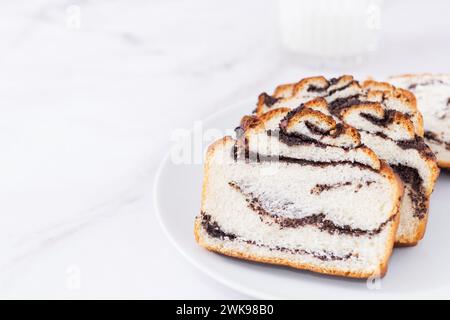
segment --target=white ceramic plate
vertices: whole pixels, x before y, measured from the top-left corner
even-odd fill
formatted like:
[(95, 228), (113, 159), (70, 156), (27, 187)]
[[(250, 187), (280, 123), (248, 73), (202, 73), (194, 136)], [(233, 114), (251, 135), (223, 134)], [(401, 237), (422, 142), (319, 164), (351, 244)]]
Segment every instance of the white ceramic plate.
[[(427, 233), (423, 241), (417, 247), (396, 249), (390, 261), (388, 273), (380, 282), (369, 284), (365, 281), (331, 277), (293, 269), (247, 262), (209, 252), (197, 245), (193, 235), (193, 222), (200, 209), (200, 198), (202, 175), (202, 166), (198, 164), (183, 165), (174, 164), (169, 154), (161, 164), (155, 183), (155, 202), (157, 214), (162, 225), (171, 241), (188, 260), (207, 274), (218, 281), (245, 294), (257, 298), (281, 299), (368, 299), (413, 298), (450, 298), (450, 172), (442, 172), (432, 197), (430, 216)], [(204, 129), (213, 128), (222, 130), (232, 129), (237, 125), (243, 113), (252, 109), (254, 99), (237, 104), (206, 119), (203, 123)]]

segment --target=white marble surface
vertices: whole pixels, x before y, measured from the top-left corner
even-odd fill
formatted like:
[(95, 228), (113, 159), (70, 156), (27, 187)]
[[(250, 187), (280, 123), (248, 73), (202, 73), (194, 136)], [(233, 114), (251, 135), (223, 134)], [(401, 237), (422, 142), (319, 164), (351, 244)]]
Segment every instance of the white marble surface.
[[(158, 164), (170, 145), (170, 133), (177, 128), (190, 128), (194, 122), (231, 103), (272, 88), (276, 83), (295, 80), (306, 75), (350, 73), (380, 77), (392, 73), (419, 72), (450, 72), (450, 1), (426, 1), (392, 0), (386, 5), (380, 50), (371, 61), (361, 66), (345, 70), (313, 69), (282, 53), (278, 47), (273, 1), (147, 0), (121, 1), (91, 0), (41, 0), (29, 1), (3, 0), (0, 4), (0, 255), (0, 298), (246, 298), (214, 282), (189, 265), (166, 240), (156, 220), (152, 201), (153, 181)], [(80, 21), (76, 17), (76, 10), (80, 10)]]

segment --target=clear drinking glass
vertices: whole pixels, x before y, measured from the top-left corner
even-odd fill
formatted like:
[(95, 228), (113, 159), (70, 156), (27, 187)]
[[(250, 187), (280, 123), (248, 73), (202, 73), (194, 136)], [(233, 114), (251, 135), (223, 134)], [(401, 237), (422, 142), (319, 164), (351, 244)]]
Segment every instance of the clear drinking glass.
[(377, 49), (381, 25), (381, 16), (383, 0), (278, 0), (280, 28), (282, 43), (289, 51), (299, 54), (311, 61), (321, 64), (336, 64), (357, 63), (363, 61), (369, 54)]

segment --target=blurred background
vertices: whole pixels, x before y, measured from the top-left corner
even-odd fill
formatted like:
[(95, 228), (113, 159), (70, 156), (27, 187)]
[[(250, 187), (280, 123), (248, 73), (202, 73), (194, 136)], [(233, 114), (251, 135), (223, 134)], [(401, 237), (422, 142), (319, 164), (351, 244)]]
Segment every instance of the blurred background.
[(152, 200), (153, 179), (159, 162), (170, 146), (171, 131), (180, 128), (190, 128), (194, 122), (237, 101), (258, 95), (261, 91), (271, 91), (276, 84), (295, 81), (306, 76), (352, 74), (360, 78), (371, 76), (381, 79), (393, 74), (423, 72), (450, 72), (450, 2), (446, 0), (318, 0), (214, 0), (39, 0), (29, 1), (3, 0), (0, 4), (0, 177), (0, 297), (79, 298), (245, 298), (210, 280), (188, 264), (165, 239), (155, 218)]

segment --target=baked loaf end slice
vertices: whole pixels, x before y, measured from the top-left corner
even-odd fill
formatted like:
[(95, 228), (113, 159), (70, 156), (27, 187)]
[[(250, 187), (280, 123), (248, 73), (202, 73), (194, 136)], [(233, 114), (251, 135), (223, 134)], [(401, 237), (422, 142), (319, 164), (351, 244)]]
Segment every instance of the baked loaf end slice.
[(332, 275), (360, 278), (384, 275), (393, 246), (399, 219), (398, 211), (403, 191), (402, 185), (390, 167), (378, 159), (372, 151), (361, 144), (359, 133), (349, 126), (337, 123), (332, 117), (307, 107), (302, 107), (291, 111), (285, 108), (275, 109), (261, 115), (244, 117), (237, 131), (238, 140), (226, 137), (209, 146), (205, 161), (201, 211), (195, 221), (195, 238), (200, 245), (212, 251), (243, 259), (292, 267)]
[(416, 75), (405, 75), (392, 77), (388, 80), (395, 85), (404, 88), (413, 92), (417, 98), (418, 106), (424, 118), (425, 130), (425, 141), (431, 148), (436, 155), (439, 166), (443, 168), (450, 168), (450, 75), (440, 74), (418, 74)]
[(351, 76), (344, 76), (328, 80), (323, 77), (314, 77), (304, 79), (295, 84), (283, 85), (278, 87), (272, 96), (265, 94), (259, 96), (256, 113), (261, 114), (278, 107), (293, 108), (299, 104), (303, 104), (332, 116), (336, 121), (344, 122), (354, 127), (359, 131), (362, 142), (374, 151), (379, 157), (387, 162), (400, 177), (406, 188), (400, 210), (400, 224), (396, 239), (398, 245), (414, 245), (424, 237), (428, 216), (429, 200), (439, 173), (439, 169), (432, 151), (424, 142), (423, 137), (424, 133), (422, 115), (417, 109), (415, 96), (410, 92), (387, 83), (370, 80), (360, 83)]

